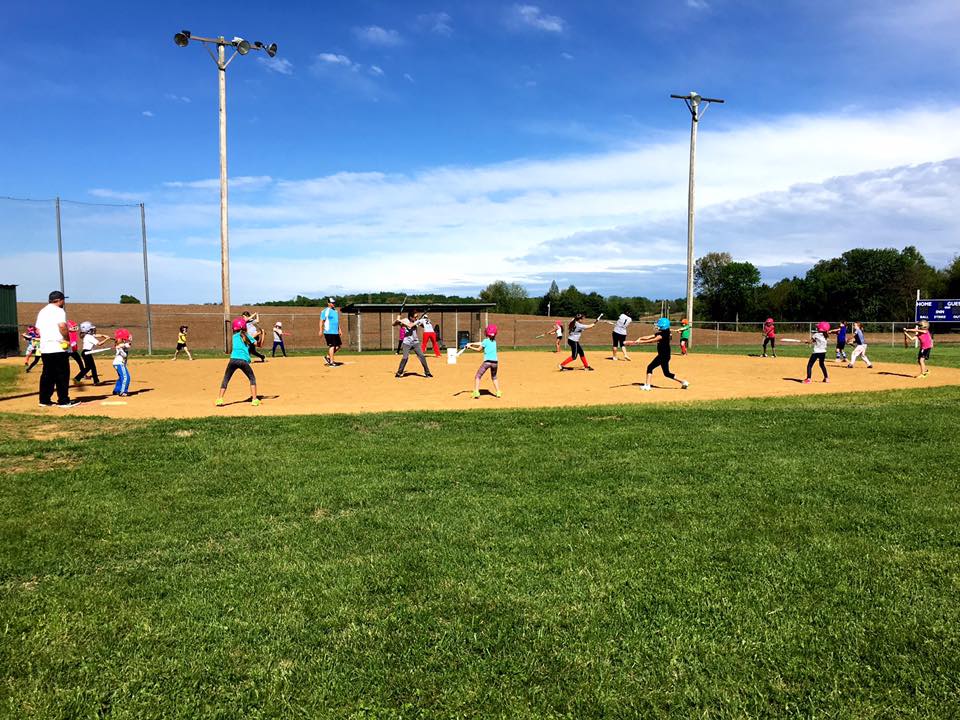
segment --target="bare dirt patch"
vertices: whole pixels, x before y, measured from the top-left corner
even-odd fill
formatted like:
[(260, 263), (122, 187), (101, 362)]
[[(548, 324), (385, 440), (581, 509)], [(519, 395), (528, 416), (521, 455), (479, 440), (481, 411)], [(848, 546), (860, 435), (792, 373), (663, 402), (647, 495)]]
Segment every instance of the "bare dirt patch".
[[(641, 391), (646, 365), (653, 355), (636, 353), (634, 363), (600, 363), (603, 353), (590, 353), (597, 371), (557, 371), (557, 355), (548, 352), (502, 351), (500, 362), (501, 399), (485, 391), (477, 400), (472, 397), (473, 377), (480, 360), (466, 356), (454, 365), (429, 358), (433, 379), (414, 374), (395, 379), (397, 357), (386, 355), (351, 356), (349, 364), (330, 369), (320, 357), (278, 358), (254, 365), (263, 405), (254, 408), (248, 401), (250, 388), (241, 374), (235, 375), (222, 408), (214, 405), (226, 361), (222, 360), (176, 361), (135, 358), (131, 363), (132, 391), (121, 406), (109, 395), (109, 388), (85, 386), (71, 388), (71, 396), (84, 404), (70, 410), (36, 408), (36, 378), (23, 377), (16, 396), (0, 399), (0, 412), (30, 413), (33, 419), (1, 419), (0, 432), (31, 439), (82, 438), (104, 432), (120, 432), (130, 426), (126, 422), (85, 428), (85, 423), (64, 423), (63, 418), (81, 415), (129, 419), (310, 414), (456, 410), (692, 402), (750, 397), (814, 396), (831, 393), (851, 393), (960, 384), (960, 369), (933, 367), (928, 378), (918, 381), (912, 355), (907, 364), (874, 364), (873, 368), (830, 365), (830, 385), (818, 382), (802, 385), (807, 359), (790, 357), (772, 358), (699, 354), (673, 357), (672, 369), (691, 384), (687, 391), (655, 372), (652, 392)], [(361, 419), (351, 424), (359, 431), (378, 432), (381, 428)], [(616, 415), (593, 413), (592, 421), (616, 421)], [(440, 417), (422, 422), (424, 428), (443, 425)], [(420, 373), (419, 364), (414, 358), (406, 370)], [(489, 378), (481, 387), (490, 390)]]

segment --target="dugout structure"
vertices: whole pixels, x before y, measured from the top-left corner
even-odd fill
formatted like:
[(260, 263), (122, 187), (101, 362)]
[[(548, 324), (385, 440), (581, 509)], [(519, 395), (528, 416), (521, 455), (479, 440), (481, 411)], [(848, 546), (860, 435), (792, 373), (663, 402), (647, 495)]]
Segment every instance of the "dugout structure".
[[(402, 310), (413, 310), (418, 313), (426, 311), (434, 325), (439, 327), (438, 339), (443, 346), (458, 347), (461, 338), (466, 337), (472, 341), (481, 338), (483, 327), (488, 324), (490, 310), (496, 307), (496, 303), (454, 303), (414, 304), (408, 303)], [(395, 349), (399, 341), (398, 330), (392, 323), (403, 307), (398, 303), (353, 303), (341, 308), (342, 313), (353, 317), (356, 329), (354, 335), (356, 351), (379, 349)]]
[(11, 355), (18, 355), (20, 334), (18, 324), (16, 290), (16, 285), (5, 285), (0, 285), (0, 356), (5, 358)]

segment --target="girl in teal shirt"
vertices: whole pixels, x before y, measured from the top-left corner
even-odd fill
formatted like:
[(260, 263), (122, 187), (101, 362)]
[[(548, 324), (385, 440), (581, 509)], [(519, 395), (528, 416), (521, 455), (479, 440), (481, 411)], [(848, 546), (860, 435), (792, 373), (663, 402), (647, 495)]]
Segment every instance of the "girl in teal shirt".
[(244, 373), (250, 382), (251, 392), (251, 404), (255, 406), (260, 405), (254, 372), (250, 366), (250, 350), (254, 341), (247, 333), (247, 324), (245, 318), (240, 317), (234, 320), (232, 325), (234, 332), (232, 339), (232, 350), (228, 364), (224, 374), (216, 406), (222, 406), (225, 393), (233, 374), (238, 370)]
[(498, 399), (502, 396), (498, 380), (498, 359), (496, 338), (497, 332), (497, 326), (492, 324), (487, 326), (484, 339), (478, 343), (469, 343), (466, 348), (484, 353), (484, 360), (475, 375), (475, 388), (472, 394), (474, 398), (480, 398), (480, 381), (489, 368), (495, 391), (495, 395)]

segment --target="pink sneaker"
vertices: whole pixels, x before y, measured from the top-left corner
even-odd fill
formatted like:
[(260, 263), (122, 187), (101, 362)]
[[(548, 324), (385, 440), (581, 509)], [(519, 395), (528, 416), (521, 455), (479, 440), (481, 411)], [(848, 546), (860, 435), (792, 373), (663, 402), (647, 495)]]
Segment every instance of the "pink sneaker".
[(811, 384), (811, 379), (809, 378), (807, 378), (803, 380), (803, 384)]

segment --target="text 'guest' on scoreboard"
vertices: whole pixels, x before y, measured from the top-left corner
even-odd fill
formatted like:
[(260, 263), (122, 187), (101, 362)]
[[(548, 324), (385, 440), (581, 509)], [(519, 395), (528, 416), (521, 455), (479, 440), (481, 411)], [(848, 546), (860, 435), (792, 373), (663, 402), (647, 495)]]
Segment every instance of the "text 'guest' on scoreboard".
[(916, 304), (916, 321), (926, 320), (932, 322), (960, 322), (960, 299), (944, 300), (946, 299), (934, 299), (930, 300), (918, 300)]

